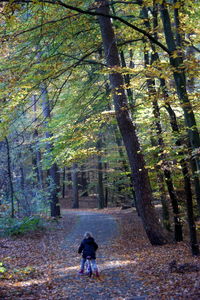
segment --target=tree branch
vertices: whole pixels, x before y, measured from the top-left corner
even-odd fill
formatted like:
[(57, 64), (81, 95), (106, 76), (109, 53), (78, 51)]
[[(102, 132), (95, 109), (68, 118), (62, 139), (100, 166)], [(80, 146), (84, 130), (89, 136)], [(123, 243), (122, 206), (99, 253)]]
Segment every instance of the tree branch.
[(46, 25), (53, 24), (58, 22), (63, 21), (67, 19), (78, 15), (79, 14), (75, 14), (73, 15), (67, 16), (60, 19), (48, 21), (47, 22), (33, 27), (23, 31), (21, 31), (13, 35), (14, 38), (25, 33), (33, 31), (37, 29), (39, 29), (44, 26)]
[(130, 4), (135, 4), (139, 5), (141, 4), (137, 2), (139, 1), (125, 1), (127, 2), (123, 1), (112, 1), (108, 2), (109, 5), (120, 4), (128, 5), (127, 4), (129, 5)]
[[(102, 16), (107, 18), (111, 18), (120, 22), (131, 28), (147, 37), (147, 38), (155, 44), (157, 45), (167, 53), (170, 55), (172, 54), (171, 51), (168, 50), (168, 48), (158, 41), (150, 34), (144, 30), (132, 24), (125, 20), (121, 17), (115, 16), (114, 15), (106, 14), (90, 10), (86, 10), (76, 7), (67, 4), (59, 0), (55, 1), (45, 0), (41, 0), (40, 3), (45, 3), (55, 5), (59, 5), (67, 9), (78, 12), (79, 13), (94, 16)], [(31, 3), (36, 4), (34, 0), (15, 0), (11, 2), (13, 3), (12, 4), (16, 3), (20, 4), (21, 3)], [(10, 2), (11, 1), (5, 0), (0, 0), (0, 3), (6, 2)], [(95, 9), (95, 8), (96, 7), (92, 8)]]
[(200, 53), (200, 48), (199, 50), (196, 46), (192, 45), (191, 47), (196, 51)]

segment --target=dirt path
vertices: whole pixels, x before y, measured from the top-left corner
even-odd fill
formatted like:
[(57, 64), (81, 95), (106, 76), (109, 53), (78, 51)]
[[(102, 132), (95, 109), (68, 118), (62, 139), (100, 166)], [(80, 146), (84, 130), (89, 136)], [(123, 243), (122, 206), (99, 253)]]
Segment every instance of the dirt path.
[[(72, 231), (66, 238), (66, 244), (76, 241), (79, 243), (82, 238), (83, 238), (83, 234), (87, 231), (88, 231), (92, 232), (94, 236), (97, 243), (102, 244), (106, 243), (106, 244), (111, 240), (117, 237), (118, 231), (118, 226), (116, 220), (110, 215), (92, 212), (86, 211), (78, 211), (73, 213), (75, 215), (77, 216), (77, 221)], [(72, 214), (71, 212), (67, 214)]]
[[(71, 212), (71, 211), (64, 214), (69, 215), (74, 214), (77, 218), (76, 223), (72, 230), (66, 237), (62, 246), (63, 249), (70, 249), (72, 253), (77, 253), (78, 246), (79, 246), (85, 232), (88, 231), (92, 232), (93, 236), (94, 236), (95, 240), (99, 246), (97, 253), (97, 260), (100, 266), (101, 263), (101, 268), (105, 269), (105, 263), (107, 266), (107, 268), (115, 262), (116, 265), (119, 265), (119, 257), (114, 256), (112, 252), (112, 244), (115, 239), (118, 235), (119, 231), (118, 225), (116, 219), (110, 215), (95, 212), (85, 211), (77, 211)], [(107, 250), (105, 254), (105, 249)]]
[[(126, 256), (122, 254), (118, 254), (114, 249), (115, 240), (119, 233), (118, 225), (116, 219), (111, 215), (94, 212), (82, 211), (78, 211), (74, 212), (65, 212), (65, 214), (75, 214), (77, 218), (76, 222), (71, 232), (66, 237), (61, 247), (65, 250), (70, 251), (72, 255), (70, 260), (63, 264), (63, 269), (58, 270), (58, 276), (56, 280), (59, 282), (65, 280), (65, 286), (62, 290), (64, 294), (69, 296), (60, 299), (85, 299), (89, 300), (96, 299), (125, 299), (127, 300), (146, 299), (146, 297), (140, 295), (141, 283), (132, 277), (130, 278), (129, 273), (127, 270), (127, 265), (134, 265), (134, 261), (127, 260)], [(90, 231), (94, 234), (95, 239), (99, 246), (97, 253), (97, 261), (100, 271), (100, 280), (93, 278), (91, 279), (86, 276), (77, 275), (80, 259), (77, 254), (77, 249), (85, 231)]]
[[(23, 236), (1, 238), (0, 261), (6, 269), (0, 276), (0, 299), (5, 300), (108, 300), (127, 300), (146, 299), (150, 300), (171, 299), (200, 299), (199, 288), (199, 272), (189, 272), (183, 273), (169, 272), (169, 264), (175, 257), (178, 264), (189, 263), (200, 265), (199, 257), (192, 257), (187, 242), (162, 246), (151, 246), (147, 238), (140, 220), (133, 210), (108, 209), (100, 211), (94, 210), (83, 211), (79, 210), (64, 210), (62, 219), (57, 222), (50, 220), (45, 223), (45, 230), (30, 233)], [(80, 257), (77, 252), (79, 244), (82, 239), (84, 231), (92, 231), (99, 246), (97, 253), (97, 261), (100, 271), (100, 279), (77, 275), (80, 265)]]
[[(100, 212), (95, 210), (91, 211), (73, 210), (64, 210), (62, 219), (57, 223), (50, 224), (46, 231), (33, 235), (23, 236), (16, 239), (8, 238), (3, 241), (6, 246), (0, 254), (0, 260), (5, 261), (7, 271), (6, 276), (0, 283), (0, 299), (9, 300), (105, 300), (134, 300), (138, 299), (143, 300), (148, 298), (143, 295), (148, 293), (148, 288), (144, 287), (139, 280), (136, 279), (135, 270), (138, 258), (134, 257), (135, 250), (128, 254), (126, 249), (130, 248), (125, 239), (119, 240), (120, 235), (120, 223), (116, 220), (120, 216), (116, 214), (111, 214), (107, 211)], [(97, 253), (97, 262), (100, 272), (100, 278), (94, 277), (90, 278), (86, 275), (82, 276), (78, 275), (81, 256), (77, 253), (78, 247), (83, 237), (84, 231), (90, 231), (94, 234), (95, 239), (99, 246)]]

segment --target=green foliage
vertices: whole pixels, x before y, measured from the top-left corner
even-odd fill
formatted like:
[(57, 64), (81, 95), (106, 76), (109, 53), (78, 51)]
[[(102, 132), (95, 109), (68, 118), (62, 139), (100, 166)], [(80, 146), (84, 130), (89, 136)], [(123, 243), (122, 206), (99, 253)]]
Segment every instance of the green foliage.
[(21, 219), (13, 218), (1, 218), (0, 221), (0, 229), (3, 233), (4, 235), (8, 235), (13, 236), (22, 235), (28, 232), (31, 232), (43, 229), (43, 223), (42, 219), (38, 216), (33, 216), (29, 217), (25, 217)]
[(4, 267), (3, 262), (0, 262), (0, 273), (5, 273), (6, 272), (6, 268)]
[[(37, 171), (33, 161), (40, 150), (41, 157), (40, 167), (45, 173), (53, 162), (60, 167), (70, 166), (75, 161), (81, 164), (87, 163), (92, 161), (96, 163), (99, 154), (96, 144), (100, 132), (105, 140), (101, 152), (103, 163), (107, 163), (108, 168), (107, 173), (104, 177), (104, 185), (108, 190), (110, 199), (116, 199), (120, 197), (131, 198), (130, 178), (125, 173), (123, 161), (128, 161), (123, 144), (116, 147), (115, 135), (111, 125), (116, 126), (115, 116), (111, 100), (112, 96), (108, 82), (107, 75), (113, 71), (105, 65), (103, 57), (101, 35), (95, 18), (70, 11), (52, 2), (52, 5), (45, 3), (35, 2), (27, 7), (11, 2), (3, 7), (0, 30), (2, 35), (2, 41), (0, 72), (1, 101), (0, 106), (1, 113), (0, 124), (0, 140), (9, 135), (11, 147), (11, 157), (13, 168), (15, 203), (21, 213), (41, 213), (49, 206), (49, 196), (55, 187), (45, 174), (44, 185), (38, 184)], [(159, 49), (160, 59), (155, 62), (144, 67), (144, 47), (151, 57), (153, 53), (149, 41), (141, 38), (142, 34), (113, 19), (113, 25), (117, 38), (119, 51), (123, 50), (126, 63), (126, 67), (115, 69), (125, 76), (129, 75), (131, 82), (125, 86), (133, 91), (133, 103), (129, 103), (136, 124), (141, 145), (155, 197), (159, 199), (159, 192), (157, 178), (157, 170), (163, 171), (165, 160), (169, 162), (168, 166), (172, 172), (176, 186), (183, 188), (180, 161), (183, 157), (189, 158), (185, 133), (187, 129), (183, 122), (183, 112), (177, 97), (172, 76), (173, 71), (171, 67), (167, 56)], [(187, 47), (199, 44), (199, 14), (198, 4), (193, 1), (185, 1), (184, 7), (176, 7), (181, 9), (181, 34), (186, 34), (186, 42), (183, 46), (187, 58), (184, 62), (186, 73), (189, 79), (196, 82), (199, 78), (198, 61), (197, 55), (187, 56)], [(141, 13), (142, 6), (115, 1), (111, 8), (111, 12), (130, 21), (134, 25), (142, 29), (146, 29)], [(162, 151), (157, 143), (153, 145), (158, 139), (158, 133), (155, 124), (157, 120), (153, 115), (152, 98), (148, 91), (146, 83), (147, 79), (155, 80), (156, 92), (154, 96), (160, 108), (160, 120), (163, 132), (162, 136), (164, 143)], [(178, 124), (180, 128), (179, 133), (172, 133), (168, 114), (165, 109), (165, 100), (160, 89), (159, 78), (165, 79), (168, 92), (168, 102), (176, 113)], [(51, 119), (47, 120), (43, 119), (41, 85), (46, 84), (51, 110)], [(189, 96), (199, 126), (199, 91), (194, 87)], [(153, 1), (143, 0), (143, 7), (149, 7), (150, 33), (155, 34), (157, 29), (153, 27), (152, 5)], [(4, 190), (0, 196), (2, 203), (7, 205), (10, 199), (8, 183), (0, 183)], [(94, 1), (66, 1), (64, 2), (88, 10)], [(160, 42), (165, 43), (161, 20), (158, 19), (158, 32)], [(7, 174), (5, 169), (6, 161), (5, 151), (2, 147), (1, 153), (3, 158), (1, 174)], [(25, 172), (25, 186), (21, 185), (20, 168)], [(25, 230), (25, 225), (16, 224), (16, 232)], [(94, 190), (97, 182), (94, 175), (93, 181), (88, 184)], [(181, 146), (177, 146), (176, 142), (180, 137), (186, 142)], [(170, 11), (170, 15), (173, 16), (173, 5), (167, 5)], [(122, 150), (124, 158), (120, 157), (119, 150)], [(48, 145), (52, 146), (50, 151), (46, 150)], [(163, 2), (159, 0), (153, 2), (158, 4)], [(140, 38), (135, 42), (125, 42)], [(10, 211), (9, 206), (4, 215)], [(32, 98), (36, 99), (33, 106)], [(51, 134), (46, 136), (47, 131)]]
[(19, 281), (27, 279), (27, 276), (34, 276), (36, 272), (36, 270), (34, 267), (30, 266), (28, 266), (20, 268), (14, 268), (11, 266), (6, 264), (6, 269), (3, 264), (3, 263), (0, 262), (0, 278), (3, 279), (8, 279), (15, 278), (15, 280), (19, 280)]

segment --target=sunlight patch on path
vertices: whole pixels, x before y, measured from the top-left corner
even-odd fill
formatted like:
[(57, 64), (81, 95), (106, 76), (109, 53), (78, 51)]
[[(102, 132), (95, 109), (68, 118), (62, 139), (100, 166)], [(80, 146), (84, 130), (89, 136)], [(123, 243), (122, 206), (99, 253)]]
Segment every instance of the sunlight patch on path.
[[(114, 261), (109, 261), (99, 264), (98, 265), (100, 271), (104, 270), (117, 268), (124, 267), (128, 265), (128, 266), (136, 264), (136, 261), (124, 260), (116, 260)], [(62, 273), (60, 272), (67, 274), (74, 274), (70, 271), (78, 271), (79, 269), (79, 265), (75, 265), (77, 266), (63, 267), (59, 268), (55, 271), (58, 273)]]
[(9, 285), (6, 281), (4, 285), (4, 283), (1, 283), (2, 288), (3, 286), (6, 287), (10, 286), (11, 287), (26, 287), (34, 285), (40, 285), (45, 283), (49, 280), (45, 279), (43, 281), (40, 277), (40, 279), (32, 279), (25, 281), (21, 281), (21, 280), (18, 282), (9, 283)]

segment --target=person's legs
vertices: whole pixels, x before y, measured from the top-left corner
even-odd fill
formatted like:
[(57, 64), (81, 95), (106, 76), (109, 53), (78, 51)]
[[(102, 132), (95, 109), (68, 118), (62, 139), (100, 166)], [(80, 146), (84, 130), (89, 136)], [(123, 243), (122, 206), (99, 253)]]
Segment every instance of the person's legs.
[(84, 272), (84, 267), (86, 260), (87, 259), (83, 258), (81, 260), (81, 264), (79, 274), (83, 274)]
[(98, 268), (96, 262), (96, 260), (95, 259), (91, 259), (92, 268), (93, 270), (96, 274), (96, 276), (99, 276)]

